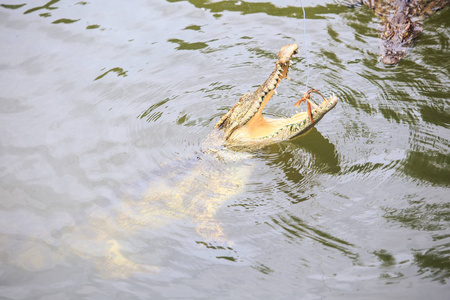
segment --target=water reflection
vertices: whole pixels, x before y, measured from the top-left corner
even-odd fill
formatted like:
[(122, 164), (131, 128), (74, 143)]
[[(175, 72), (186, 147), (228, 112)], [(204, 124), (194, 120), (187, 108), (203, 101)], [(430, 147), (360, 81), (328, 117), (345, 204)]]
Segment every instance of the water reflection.
[(85, 28), (89, 30), (90, 29), (95, 29), (100, 28), (100, 25), (94, 24), (92, 25), (85, 26), (87, 27)]
[[(297, 6), (291, 6), (279, 7), (279, 6), (269, 2), (252, 2), (236, 0), (226, 1), (191, 0), (166, 0), (169, 2), (177, 2), (186, 1), (198, 8), (206, 9), (217, 16), (221, 16), (218, 13), (229, 11), (230, 12), (240, 12), (243, 14), (250, 14), (263, 13), (272, 16), (281, 16), (295, 18), (299, 18), (303, 16), (303, 11), (299, 3)], [(319, 5), (307, 8), (308, 18), (317, 19), (324, 19), (323, 14), (325, 14), (331, 9), (334, 11), (343, 11), (347, 9), (344, 5), (328, 4), (324, 6)]]
[(52, 22), (52, 24), (69, 24), (74, 23), (79, 21), (81, 19), (73, 19), (61, 18), (63, 19), (59, 19)]
[[(322, 135), (318, 129), (314, 128), (305, 135), (287, 144), (290, 147), (283, 151), (280, 157), (284, 157), (286, 155), (291, 155), (295, 153), (294, 148), (298, 147), (304, 150), (314, 156), (314, 168), (317, 168), (317, 172), (322, 173), (334, 174), (338, 173), (341, 169), (339, 164), (338, 153), (336, 152), (335, 145)], [(325, 126), (320, 128), (326, 132)]]
[[(297, 203), (305, 201), (311, 198), (310, 185), (318, 175), (325, 174), (337, 174), (340, 170), (338, 157), (334, 145), (327, 140), (317, 129), (314, 128), (306, 134), (292, 141), (286, 142), (282, 144), (276, 144), (262, 150), (258, 157), (264, 160), (267, 169), (278, 175), (267, 181), (262, 186), (258, 184), (251, 188), (251, 190), (257, 189), (259, 195), (264, 191), (268, 193), (274, 190), (279, 190), (284, 192), (290, 202)], [(247, 206), (252, 206), (256, 201), (257, 198), (252, 201), (242, 205)], [(265, 200), (259, 199), (259, 205), (264, 205)], [(262, 174), (256, 174), (257, 178)]]
[(381, 249), (383, 250), (375, 251), (372, 253), (377, 256), (380, 260), (382, 263), (382, 265), (381, 266), (386, 268), (387, 267), (391, 267), (396, 265), (396, 260), (394, 256), (386, 250), (385, 249)]
[(434, 281), (437, 281), (442, 284), (446, 284), (450, 276), (450, 238), (449, 234), (444, 236), (436, 236), (434, 240), (441, 240), (445, 241), (439, 245), (424, 249), (422, 251), (418, 251), (414, 254), (414, 258), (415, 262), (419, 267), (418, 274), (423, 278), (430, 278)]
[(346, 256), (352, 259), (357, 259), (357, 254), (353, 252), (352, 248), (355, 246), (349, 243), (315, 227), (309, 225), (296, 216), (287, 214), (287, 216), (281, 216), (281, 215), (272, 218), (273, 225), (280, 228), (275, 228), (281, 231), (290, 241), (297, 243), (301, 243), (304, 238), (318, 242), (327, 248), (331, 248), (340, 251)]
[(26, 5), (26, 3), (22, 4), (18, 4), (16, 5), (10, 4), (0, 4), (1, 7), (8, 9), (17, 9), (22, 7)]
[(407, 175), (418, 179), (427, 181), (434, 184), (446, 186), (450, 186), (450, 157), (448, 154), (435, 151), (421, 152), (409, 150), (406, 159), (403, 163), (403, 170)]
[[(26, 10), (22, 13), (25, 15), (30, 14), (44, 10), (46, 12), (41, 12), (39, 15), (40, 17), (47, 18), (52, 16), (51, 12), (56, 10), (60, 8), (60, 7), (54, 5), (61, 1), (59, 0), (52, 0), (41, 6), (37, 6)], [(81, 19), (60, 18), (53, 21), (52, 24), (70, 24), (75, 23), (81, 20)], [(14, 5), (6, 4), (1, 4), (0, 6), (7, 9), (19, 9), (29, 4), (25, 3), (23, 4)], [(91, 29), (98, 28), (100, 25), (90, 25), (85, 29)], [(85, 5), (88, 3), (80, 1), (74, 4), (76, 5)]]
[[(106, 76), (108, 73), (113, 72), (117, 74), (117, 76), (127, 77), (126, 76), (128, 71), (124, 70), (124, 69), (119, 67), (115, 67), (115, 68), (110, 69), (107, 71), (103, 73), (94, 79), (94, 81), (98, 80)], [(100, 70), (103, 71), (103, 70), (104, 69)]]
[(186, 42), (180, 39), (170, 39), (167, 41), (180, 45), (175, 49), (180, 50), (197, 50), (202, 49), (208, 47), (208, 44), (201, 42), (194, 42), (192, 43)]
[(443, 284), (445, 284), (450, 275), (450, 235), (444, 233), (449, 230), (450, 218), (450, 202), (430, 203), (428, 199), (416, 200), (417, 195), (407, 195), (409, 205), (405, 208), (400, 209), (388, 207), (384, 208), (386, 212), (384, 216), (386, 219), (397, 222), (405, 227), (420, 231), (428, 231), (432, 233), (433, 240), (429, 247), (421, 249), (412, 249), (414, 254), (414, 261), (419, 267), (418, 273), (425, 278), (430, 278)]
[(145, 118), (147, 122), (156, 122), (162, 115), (167, 108), (167, 106), (165, 107), (161, 107), (171, 100), (172, 99), (166, 98), (166, 99), (156, 102), (158, 103), (153, 104), (146, 110), (140, 115), (138, 116), (141, 120)]
[[(420, 200), (410, 200), (408, 207), (402, 209), (392, 208), (385, 208), (386, 212), (384, 216), (386, 219), (398, 222), (402, 225), (415, 230), (436, 231), (442, 231), (449, 228), (450, 220), (450, 203), (446, 202), (442, 203), (428, 203), (426, 199), (422, 199)], [(411, 198), (414, 196), (412, 195), (407, 198)]]
[(50, 1), (44, 5), (43, 6), (39, 6), (29, 9), (24, 12), (24, 14), (28, 14), (39, 10), (54, 10), (59, 8), (55, 6), (51, 6), (59, 2), (61, 0), (52, 0)]

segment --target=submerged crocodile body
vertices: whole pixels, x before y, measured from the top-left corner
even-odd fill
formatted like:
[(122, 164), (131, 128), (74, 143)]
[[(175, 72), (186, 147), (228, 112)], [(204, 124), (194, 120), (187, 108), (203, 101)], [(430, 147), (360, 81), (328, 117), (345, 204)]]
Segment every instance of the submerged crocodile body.
[[(279, 53), (275, 68), (267, 80), (252, 93), (243, 95), (235, 106), (217, 122), (212, 133), (208, 137), (202, 147), (202, 151), (193, 159), (176, 162), (176, 166), (162, 165), (160, 173), (147, 185), (145, 195), (126, 197), (122, 198), (120, 204), (109, 212), (101, 209), (91, 212), (81, 226), (75, 225), (65, 228), (54, 235), (59, 235), (59, 247), (65, 253), (72, 253), (93, 263), (103, 277), (126, 277), (136, 272), (157, 272), (158, 268), (144, 264), (137, 263), (125, 255), (128, 244), (141, 240), (140, 236), (146, 229), (164, 224), (173, 219), (191, 218), (196, 225), (196, 232), (207, 241), (215, 241), (222, 244), (228, 242), (220, 223), (215, 220), (215, 214), (223, 201), (240, 192), (250, 175), (251, 169), (248, 164), (242, 163), (248, 155), (246, 151), (262, 148), (268, 145), (293, 138), (307, 131), (338, 103), (334, 95), (309, 112), (298, 113), (289, 118), (267, 119), (263, 117), (262, 111), (274, 93), (281, 80), (287, 77), (290, 60), (299, 47), (295, 44), (283, 46)], [(26, 260), (35, 259), (37, 252), (46, 252), (42, 249), (23, 252), (18, 261), (18, 265), (37, 264)]]
[(450, 0), (362, 0), (361, 3), (371, 8), (382, 20), (380, 34), (382, 41), (380, 52), (381, 58), (381, 62), (388, 65), (398, 64), (405, 56), (408, 49), (423, 30), (422, 22), (424, 18), (428, 17), (449, 4)]

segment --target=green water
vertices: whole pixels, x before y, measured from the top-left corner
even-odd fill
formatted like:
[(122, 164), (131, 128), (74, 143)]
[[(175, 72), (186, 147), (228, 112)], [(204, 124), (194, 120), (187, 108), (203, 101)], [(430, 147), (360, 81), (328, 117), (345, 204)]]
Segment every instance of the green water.
[[(378, 62), (380, 40), (377, 33), (379, 19), (366, 7), (349, 8), (336, 1), (305, 1), (308, 61), (304, 51), (301, 1), (269, 2), (245, 1), (55, 1), (0, 2), (0, 251), (0, 294), (2, 299), (175, 299), (447, 299), (450, 274), (450, 112), (449, 9), (443, 10), (425, 21), (423, 34), (398, 67), (386, 67)], [(289, 81), (283, 82), (265, 110), (266, 116), (287, 117), (295, 113), (294, 103), (302, 96), (306, 83), (327, 95), (335, 92), (340, 103), (306, 136), (261, 150), (242, 160), (239, 166), (217, 165), (237, 178), (251, 169), (250, 178), (229, 184), (229, 198), (218, 205), (215, 217), (227, 238), (226, 244), (212, 241), (198, 233), (195, 212), (184, 216), (164, 214), (143, 220), (147, 223), (136, 231), (109, 230), (107, 222), (118, 219), (131, 203), (138, 207), (145, 202), (145, 191), (163, 187), (169, 192), (176, 190), (172, 171), (181, 177), (206, 160), (198, 150), (216, 122), (243, 95), (263, 83), (272, 70), (280, 47), (295, 41), (302, 51), (293, 60)], [(114, 239), (126, 259), (149, 268), (117, 276), (106, 267), (104, 245)], [(186, 207), (191, 199), (201, 204), (211, 199), (203, 195), (215, 186), (218, 171), (212, 167), (196, 173), (199, 189), (182, 198)], [(175, 196), (158, 197), (159, 205), (173, 206)], [(98, 239), (98, 233), (107, 232), (107, 240)], [(310, 64), (310, 75), (307, 80), (306, 65)]]

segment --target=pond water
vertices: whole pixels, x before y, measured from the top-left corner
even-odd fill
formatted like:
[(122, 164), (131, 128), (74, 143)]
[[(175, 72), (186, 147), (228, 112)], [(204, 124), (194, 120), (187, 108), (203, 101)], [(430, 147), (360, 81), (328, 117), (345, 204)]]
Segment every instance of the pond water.
[[(450, 9), (443, 10), (424, 22), (424, 33), (399, 66), (387, 67), (379, 63), (378, 19), (368, 7), (351, 8), (333, 0), (303, 1), (306, 13), (306, 60), (300, 1), (209, 1), (205, 0), (131, 1), (0, 1), (0, 152), (0, 298), (5, 299), (365, 299), (443, 299), (448, 297), (450, 272), (450, 104)], [(289, 80), (282, 84), (264, 112), (267, 116), (286, 117), (296, 112), (293, 105), (304, 92), (306, 82), (326, 95), (337, 94), (340, 103), (311, 131), (298, 139), (271, 146), (227, 163), (199, 152), (205, 139), (219, 118), (245, 93), (253, 90), (269, 76), (281, 46), (295, 42), (300, 45), (300, 53), (294, 58)]]

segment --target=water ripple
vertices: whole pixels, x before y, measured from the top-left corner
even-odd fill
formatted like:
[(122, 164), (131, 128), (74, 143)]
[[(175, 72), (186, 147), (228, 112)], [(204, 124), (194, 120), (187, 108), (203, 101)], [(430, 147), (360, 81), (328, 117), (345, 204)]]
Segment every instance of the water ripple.
[(292, 215), (286, 216), (278, 216), (272, 219), (274, 226), (284, 234), (287, 238), (293, 242), (301, 244), (303, 239), (309, 239), (320, 243), (327, 248), (331, 248), (337, 250), (341, 252), (345, 255), (353, 259), (358, 256), (352, 251), (353, 245), (328, 233), (307, 224), (303, 221), (297, 217)]

